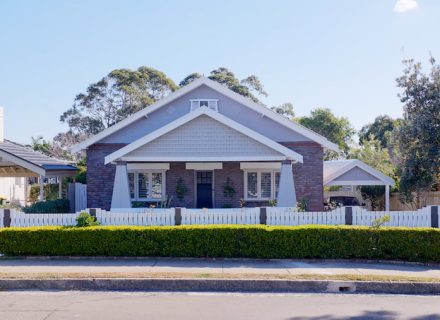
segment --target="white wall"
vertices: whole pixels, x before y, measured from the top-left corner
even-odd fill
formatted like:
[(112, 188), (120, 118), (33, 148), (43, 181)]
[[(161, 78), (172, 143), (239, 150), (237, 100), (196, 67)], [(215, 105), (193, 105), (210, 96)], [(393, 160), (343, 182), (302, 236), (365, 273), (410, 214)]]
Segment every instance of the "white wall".
[(19, 177), (18, 178), (12, 177), (6, 177), (4, 178), (0, 178), (0, 196), (5, 197), (12, 203), (21, 205), (25, 205), (25, 201), (26, 197), (25, 198), (26, 189), (25, 184), (28, 179)]

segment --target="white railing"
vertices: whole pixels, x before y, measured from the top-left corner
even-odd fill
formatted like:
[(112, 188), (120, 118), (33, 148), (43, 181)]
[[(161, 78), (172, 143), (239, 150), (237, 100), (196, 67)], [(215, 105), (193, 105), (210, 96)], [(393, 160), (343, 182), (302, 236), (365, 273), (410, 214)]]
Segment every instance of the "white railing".
[(197, 224), (201, 225), (214, 224), (260, 224), (260, 208), (238, 208), (216, 209), (191, 209), (181, 208), (182, 220), (182, 225), (192, 225)]
[(369, 211), (361, 207), (353, 207), (353, 225), (372, 226), (373, 221), (387, 216), (390, 218), (390, 221), (382, 224), (385, 226), (414, 227), (431, 227), (431, 207), (425, 207), (415, 211)]
[(336, 208), (335, 210), (323, 212), (298, 212), (296, 208), (278, 207), (267, 207), (267, 225), (279, 225), (292, 226), (312, 224), (325, 225), (341, 225), (345, 224), (345, 208)]
[[(128, 210), (120, 209), (109, 211), (98, 209), (96, 209), (96, 215), (97, 221), (101, 223), (101, 225), (114, 225), (112, 226), (125, 225), (150, 226), (166, 226), (175, 225), (175, 208), (132, 208)], [(86, 210), (90, 213), (90, 208)]]

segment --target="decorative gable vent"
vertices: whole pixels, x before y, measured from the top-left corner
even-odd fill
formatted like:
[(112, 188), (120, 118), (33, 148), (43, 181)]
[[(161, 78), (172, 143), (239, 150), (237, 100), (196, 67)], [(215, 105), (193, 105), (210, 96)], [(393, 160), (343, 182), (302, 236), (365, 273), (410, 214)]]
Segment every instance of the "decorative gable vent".
[(207, 107), (212, 110), (218, 112), (218, 100), (216, 99), (192, 99), (190, 100), (191, 104), (191, 111), (194, 111), (201, 107)]

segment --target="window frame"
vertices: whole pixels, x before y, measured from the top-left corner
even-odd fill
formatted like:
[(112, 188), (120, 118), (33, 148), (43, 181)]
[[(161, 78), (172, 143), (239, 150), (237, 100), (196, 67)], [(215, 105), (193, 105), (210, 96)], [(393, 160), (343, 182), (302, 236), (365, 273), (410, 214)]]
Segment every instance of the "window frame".
[[(280, 170), (272, 169), (245, 169), (244, 172), (244, 200), (249, 201), (267, 201), (275, 199), (276, 191), (276, 184), (275, 186), (276, 178), (276, 173), (280, 173)], [(270, 197), (262, 197), (261, 186), (261, 173), (271, 173), (271, 186)], [(257, 173), (257, 197), (253, 198), (248, 196), (248, 173)]]
[[(194, 111), (200, 108), (201, 102), (205, 102), (205, 100), (208, 104), (208, 108), (213, 111), (218, 112), (218, 99), (211, 99), (205, 98), (207, 99), (190, 99), (190, 111)], [(214, 108), (209, 107), (210, 103), (214, 103)]]
[[(162, 201), (165, 199), (166, 187), (166, 170), (142, 169), (136, 170), (128, 170), (128, 174), (134, 174), (134, 180), (133, 178), (134, 188), (134, 198), (131, 197), (131, 191), (130, 194), (131, 201), (136, 201), (153, 202)], [(152, 176), (156, 173), (162, 174), (161, 198), (152, 198), (151, 195), (152, 193), (153, 180)], [(151, 196), (149, 198), (139, 197), (139, 174), (148, 174), (148, 185), (147, 194)]]

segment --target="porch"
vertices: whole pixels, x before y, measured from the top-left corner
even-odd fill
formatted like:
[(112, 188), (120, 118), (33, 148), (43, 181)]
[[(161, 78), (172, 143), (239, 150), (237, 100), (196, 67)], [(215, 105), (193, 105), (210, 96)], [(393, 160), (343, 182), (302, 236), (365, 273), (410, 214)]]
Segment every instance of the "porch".
[(141, 163), (117, 161), (112, 198), (112, 209), (133, 207), (166, 206), (193, 208), (235, 208), (243, 206), (250, 207), (266, 206), (275, 202), (280, 206), (287, 207), (296, 207), (297, 198), (295, 188), (294, 171), (292, 167), (292, 161), (284, 160), (285, 161), (249, 162), (230, 161), (222, 162), (181, 162)]

